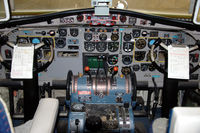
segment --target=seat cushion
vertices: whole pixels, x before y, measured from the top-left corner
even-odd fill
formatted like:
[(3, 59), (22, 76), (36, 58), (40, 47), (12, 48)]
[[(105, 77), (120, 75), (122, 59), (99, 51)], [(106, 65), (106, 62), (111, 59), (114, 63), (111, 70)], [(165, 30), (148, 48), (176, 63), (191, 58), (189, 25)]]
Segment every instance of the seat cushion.
[(59, 103), (57, 99), (51, 98), (45, 98), (40, 100), (38, 107), (34, 116), (31, 128), (30, 133), (52, 133), (54, 130), (55, 125), (58, 113), (58, 111)]

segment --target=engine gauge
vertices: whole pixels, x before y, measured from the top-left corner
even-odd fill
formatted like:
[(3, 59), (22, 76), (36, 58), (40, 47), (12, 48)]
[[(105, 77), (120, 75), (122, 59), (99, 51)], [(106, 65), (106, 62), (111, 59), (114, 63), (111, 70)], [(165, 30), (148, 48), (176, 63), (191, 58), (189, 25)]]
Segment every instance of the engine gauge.
[(99, 42), (96, 44), (96, 48), (98, 52), (104, 52), (107, 48), (107, 43), (105, 42)]
[(88, 41), (92, 40), (92, 33), (86, 33), (84, 34), (84, 38), (87, 42)]
[(150, 65), (146, 63), (142, 63), (141, 66), (141, 71), (147, 71), (149, 66)]
[(111, 52), (116, 52), (119, 48), (119, 42), (108, 42), (108, 50)]
[(154, 71), (156, 69), (154, 65), (152, 64), (150, 64), (149, 67), (149, 71)]
[(132, 42), (124, 42), (123, 45), (123, 50), (128, 53), (129, 51), (130, 53), (133, 49), (133, 45), (134, 46)]
[(141, 49), (145, 48), (146, 44), (146, 41), (143, 39), (138, 39), (136, 42), (136, 47), (137, 49)]
[(89, 52), (91, 52), (95, 50), (95, 43), (93, 42), (85, 42), (84, 45), (85, 50)]
[(122, 61), (124, 65), (128, 65), (132, 63), (132, 56), (130, 55), (123, 55), (122, 57)]
[(115, 33), (114, 35), (114, 32), (111, 36), (111, 40), (113, 41), (117, 41), (119, 39), (119, 35)]
[(99, 39), (102, 41), (108, 40), (107, 39), (107, 35), (104, 33), (103, 33), (99, 35)]
[(74, 37), (78, 36), (79, 32), (77, 28), (71, 28), (70, 31), (70, 35)]
[(135, 51), (135, 55), (134, 56), (136, 61), (140, 61), (144, 60), (146, 52), (147, 51)]
[(132, 33), (133, 38), (136, 38), (140, 36), (140, 32), (142, 31), (138, 30), (133, 30)]
[(58, 32), (60, 36), (66, 36), (67, 34), (67, 30), (65, 29), (59, 29)]
[(59, 48), (64, 48), (66, 45), (66, 39), (64, 38), (55, 38), (56, 47)]
[(116, 55), (111, 55), (109, 56), (108, 57), (108, 62), (110, 65), (114, 65), (117, 64), (118, 60), (118, 56)]
[(126, 34), (125, 32), (124, 38), (123, 36), (124, 41), (130, 41), (131, 39), (131, 34)]

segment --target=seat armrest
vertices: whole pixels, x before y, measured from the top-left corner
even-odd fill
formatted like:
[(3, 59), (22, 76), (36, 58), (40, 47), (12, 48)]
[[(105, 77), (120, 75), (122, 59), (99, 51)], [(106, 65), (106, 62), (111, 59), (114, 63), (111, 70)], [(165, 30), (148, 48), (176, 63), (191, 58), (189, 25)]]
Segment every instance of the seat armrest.
[(30, 131), (30, 133), (53, 133), (55, 126), (56, 121), (58, 113), (59, 103), (57, 99), (49, 98), (43, 98), (45, 99), (41, 99), (37, 108), (36, 112), (34, 116), (32, 125)]

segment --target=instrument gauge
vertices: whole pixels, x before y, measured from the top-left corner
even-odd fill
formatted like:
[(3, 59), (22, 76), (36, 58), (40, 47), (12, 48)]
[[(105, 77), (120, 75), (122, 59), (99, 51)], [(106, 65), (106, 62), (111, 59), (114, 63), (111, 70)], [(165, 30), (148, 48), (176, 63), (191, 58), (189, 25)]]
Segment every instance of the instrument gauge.
[(107, 39), (107, 35), (104, 33), (103, 33), (99, 35), (99, 39), (102, 41), (108, 40)]
[(85, 42), (84, 45), (85, 50), (89, 52), (91, 52), (95, 50), (95, 43), (93, 42)]
[(140, 32), (142, 31), (138, 30), (133, 30), (132, 34), (133, 36), (133, 38), (137, 38), (140, 37)]
[(146, 41), (143, 39), (138, 39), (136, 42), (136, 48), (138, 49), (142, 49), (146, 47)]
[(98, 52), (104, 52), (107, 48), (107, 43), (105, 42), (99, 42), (96, 44), (96, 48)]
[(111, 52), (116, 52), (119, 48), (119, 42), (108, 42), (108, 50)]
[(88, 41), (92, 40), (92, 33), (86, 33), (84, 34), (84, 38), (87, 42)]
[(108, 62), (110, 65), (114, 65), (117, 64), (118, 60), (118, 56), (116, 55), (110, 55), (108, 58)]
[(123, 36), (124, 41), (130, 41), (131, 39), (131, 34), (126, 34), (125, 32), (124, 38)]
[(133, 45), (134, 46), (132, 42), (124, 42), (123, 46), (123, 50), (128, 53), (129, 51), (130, 53), (133, 49)]
[(79, 30), (76, 28), (71, 28), (70, 31), (70, 35), (74, 37), (77, 37), (79, 33)]
[(80, 103), (76, 103), (71, 106), (73, 112), (74, 111), (80, 112), (84, 111), (85, 107), (85, 105)]
[(66, 36), (67, 34), (67, 30), (65, 29), (59, 29), (58, 31), (60, 36)]
[(64, 38), (55, 38), (56, 47), (59, 48), (64, 48), (66, 45), (66, 39)]
[(136, 61), (140, 61), (144, 60), (146, 52), (147, 51), (135, 51), (135, 55), (134, 56)]
[(119, 39), (119, 35), (118, 34), (114, 34), (114, 32), (111, 36), (111, 40), (113, 41), (117, 41)]
[(17, 43), (20, 43), (25, 44), (29, 43), (28, 39), (23, 37), (19, 37), (21, 38), (18, 38)]
[(128, 65), (132, 63), (132, 56), (130, 55), (123, 55), (122, 57), (122, 61), (124, 65)]

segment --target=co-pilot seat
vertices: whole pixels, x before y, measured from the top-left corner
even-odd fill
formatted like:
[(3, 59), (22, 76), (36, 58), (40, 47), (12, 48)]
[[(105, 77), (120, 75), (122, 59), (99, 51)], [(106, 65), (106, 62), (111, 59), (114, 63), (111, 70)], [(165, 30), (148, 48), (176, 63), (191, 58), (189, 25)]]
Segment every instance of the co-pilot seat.
[(154, 133), (200, 133), (200, 107), (176, 107), (171, 110), (169, 121), (167, 118), (159, 118), (154, 121), (152, 126), (153, 132)]
[(57, 99), (51, 98), (44, 98), (40, 100), (39, 104), (32, 120), (30, 120), (27, 122), (26, 123), (14, 128), (12, 122), (11, 118), (5, 103), (0, 96), (0, 133), (53, 133), (54, 131), (56, 120), (57, 119), (59, 103)]

